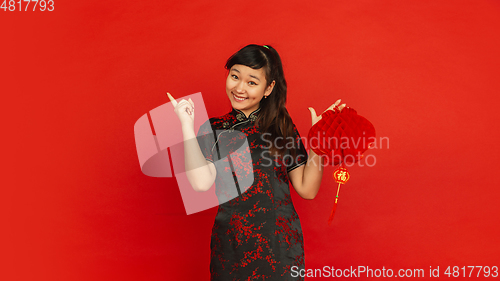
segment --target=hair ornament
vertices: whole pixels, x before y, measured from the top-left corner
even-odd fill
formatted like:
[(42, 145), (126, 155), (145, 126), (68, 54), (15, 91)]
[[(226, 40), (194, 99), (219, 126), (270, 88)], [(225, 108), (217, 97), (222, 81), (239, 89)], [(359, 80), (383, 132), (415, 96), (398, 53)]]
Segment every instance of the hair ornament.
[(266, 45), (263, 45), (263, 47), (267, 48), (268, 49), (270, 48)]

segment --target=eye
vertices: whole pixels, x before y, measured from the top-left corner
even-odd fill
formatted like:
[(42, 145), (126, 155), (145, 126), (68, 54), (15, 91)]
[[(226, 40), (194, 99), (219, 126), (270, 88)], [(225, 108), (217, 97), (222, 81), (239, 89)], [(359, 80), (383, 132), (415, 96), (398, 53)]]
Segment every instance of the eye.
[(238, 79), (237, 75), (232, 74), (231, 77), (236, 80), (237, 79)]
[(257, 85), (255, 82), (251, 81), (248, 83), (253, 86), (253, 85)]

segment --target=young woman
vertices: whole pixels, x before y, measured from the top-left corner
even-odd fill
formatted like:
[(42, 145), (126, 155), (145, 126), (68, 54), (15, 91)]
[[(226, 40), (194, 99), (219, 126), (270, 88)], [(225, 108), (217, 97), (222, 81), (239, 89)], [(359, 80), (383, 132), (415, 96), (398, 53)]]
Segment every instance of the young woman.
[[(230, 57), (225, 66), (228, 71), (226, 83), (226, 93), (233, 109), (223, 116), (209, 119), (198, 131), (198, 141), (189, 141), (197, 138), (194, 132), (194, 105), (191, 100), (174, 103), (175, 111), (181, 121), (184, 140), (187, 177), (195, 190), (206, 191), (215, 183), (220, 203), (212, 231), (210, 272), (212, 280), (304, 280), (296, 273), (305, 268), (303, 239), (300, 221), (291, 199), (289, 187), (290, 182), (299, 195), (305, 199), (313, 199), (319, 191), (322, 175), (322, 159), (311, 150), (307, 154), (298, 131), (286, 109), (287, 87), (280, 57), (275, 49), (268, 45), (248, 45)], [(310, 107), (313, 125), (320, 119)], [(236, 187), (236, 196), (227, 196), (230, 186)], [(252, 179), (248, 186), (240, 186), (244, 177)], [(237, 149), (242, 147), (242, 138), (249, 144), (242, 151)], [(328, 109), (339, 105), (339, 100)], [(337, 108), (345, 108), (345, 103)]]

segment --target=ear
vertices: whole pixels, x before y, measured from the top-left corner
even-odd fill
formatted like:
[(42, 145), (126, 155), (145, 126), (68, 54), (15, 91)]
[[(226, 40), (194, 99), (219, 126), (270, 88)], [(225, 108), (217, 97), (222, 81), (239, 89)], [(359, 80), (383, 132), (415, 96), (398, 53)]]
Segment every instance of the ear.
[(265, 97), (270, 95), (273, 89), (275, 84), (275, 80), (273, 80), (271, 84), (266, 88), (264, 95)]

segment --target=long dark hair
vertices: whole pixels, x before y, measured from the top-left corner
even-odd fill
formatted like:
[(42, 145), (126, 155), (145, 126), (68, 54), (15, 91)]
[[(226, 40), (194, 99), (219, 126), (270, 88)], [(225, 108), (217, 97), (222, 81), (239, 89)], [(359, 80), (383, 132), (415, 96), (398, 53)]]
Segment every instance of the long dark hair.
[[(275, 84), (271, 93), (267, 98), (263, 98), (260, 102), (261, 110), (255, 124), (266, 139), (272, 143), (270, 150), (271, 154), (284, 156), (288, 142), (293, 140), (293, 125), (292, 120), (285, 106), (287, 98), (287, 84), (285, 79), (281, 60), (277, 51), (269, 45), (260, 45), (250, 44), (241, 49), (230, 57), (226, 62), (225, 69), (230, 70), (233, 65), (238, 64), (247, 66), (253, 69), (259, 69), (264, 67), (267, 85), (266, 87), (270, 85), (274, 79)], [(292, 154), (295, 154), (295, 150), (292, 150)]]

